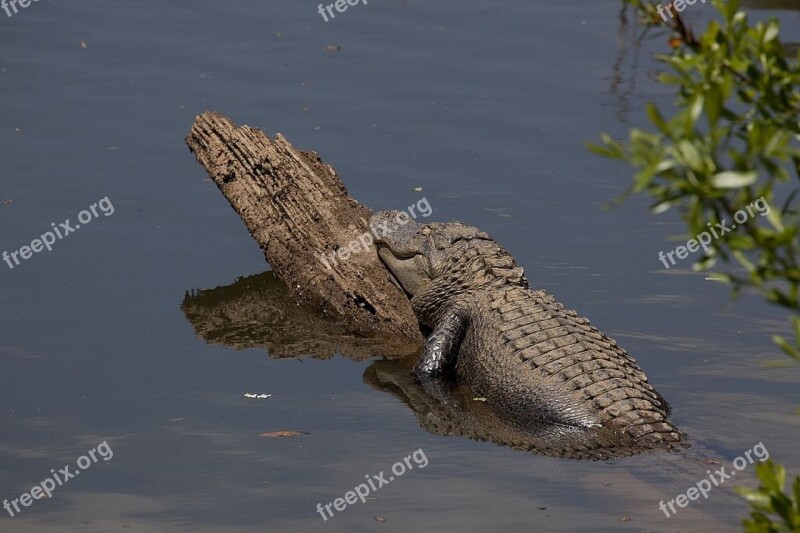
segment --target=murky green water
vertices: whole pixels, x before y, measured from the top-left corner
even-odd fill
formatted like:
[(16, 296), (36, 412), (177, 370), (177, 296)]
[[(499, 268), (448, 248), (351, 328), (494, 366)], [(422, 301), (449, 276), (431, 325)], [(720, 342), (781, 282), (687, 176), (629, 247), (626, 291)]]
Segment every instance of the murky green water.
[[(669, 95), (652, 81), (662, 37), (633, 48), (618, 2), (445, 2), (434, 5), (394, 0), (355, 5), (326, 24), (313, 4), (245, 1), (227, 4), (202, 0), (182, 5), (151, 2), (36, 2), (9, 18), (0, 10), (0, 158), (0, 251), (17, 249), (107, 196), (115, 207), (11, 270), (0, 262), (0, 499), (12, 499), (106, 440), (114, 453), (110, 462), (101, 460), (13, 518), (0, 509), (0, 531), (325, 531), (692, 530), (733, 528), (747, 509), (729, 491), (735, 483), (753, 483), (752, 468), (667, 520), (657, 506), (703, 479), (707, 467), (677, 455), (650, 455), (609, 463), (565, 461), (427, 431), (398, 393), (376, 386), (375, 376), (392, 377), (362, 338), (355, 357), (296, 357), (304, 353), (330, 355), (341, 349), (326, 331), (298, 340), (298, 324), (279, 314), (224, 314), (215, 300), (203, 316), (187, 315), (186, 292), (227, 285), (268, 268), (244, 226), (182, 142), (196, 113), (213, 108), (240, 122), (283, 133), (298, 147), (316, 150), (337, 168), (354, 197), (373, 208), (402, 208), (425, 195), (437, 220), (461, 219), (486, 230), (513, 252), (532, 282), (578, 310), (632, 353), (673, 407), (673, 418), (695, 441), (694, 455), (734, 458), (760, 442), (792, 472), (800, 472), (797, 443), (800, 372), (766, 367), (763, 362), (780, 358), (769, 337), (786, 331), (781, 314), (748, 295), (729, 306), (728, 290), (684, 269), (664, 271), (656, 255), (676, 245), (666, 238), (682, 229), (673, 214), (651, 217), (638, 197), (609, 213), (600, 208), (628, 185), (627, 170), (590, 155), (582, 145), (603, 130), (618, 136), (642, 121), (644, 102), (669, 102)], [(428, 461), (324, 522), (316, 509), (421, 448)], [(785, 40), (800, 41), (798, 11), (773, 11), (783, 20)], [(279, 431), (304, 432), (282, 439), (258, 435)], [(697, 3), (689, 16), (701, 21), (707, 8)]]

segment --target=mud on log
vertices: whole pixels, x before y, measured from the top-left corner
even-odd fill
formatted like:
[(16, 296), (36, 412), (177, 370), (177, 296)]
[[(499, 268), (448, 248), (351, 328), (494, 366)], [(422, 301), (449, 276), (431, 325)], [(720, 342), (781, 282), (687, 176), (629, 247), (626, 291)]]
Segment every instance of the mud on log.
[(331, 254), (368, 231), (367, 222), (372, 212), (349, 196), (343, 183), (333, 168), (315, 153), (297, 150), (279, 133), (273, 141), (264, 131), (246, 126), (238, 127), (225, 117), (215, 112), (206, 112), (197, 116), (186, 139), (187, 145), (240, 217), (264, 253), (277, 278), (284, 282), (298, 303), (349, 324), (356, 331), (401, 336), (415, 342), (422, 342), (417, 322), (406, 296), (392, 282), (373, 248), (326, 267), (319, 259), (321, 253)]

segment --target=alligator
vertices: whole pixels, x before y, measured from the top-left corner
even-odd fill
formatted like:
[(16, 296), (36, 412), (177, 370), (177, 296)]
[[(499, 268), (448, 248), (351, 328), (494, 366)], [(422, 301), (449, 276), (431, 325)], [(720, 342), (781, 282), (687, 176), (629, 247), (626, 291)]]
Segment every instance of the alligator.
[(631, 356), (577, 313), (566, 308), (543, 290), (531, 290), (523, 270), (508, 251), (479, 229), (460, 222), (419, 224), (400, 211), (379, 211), (369, 219), (378, 254), (394, 280), (409, 297), (416, 317), (429, 334), (413, 372), (432, 394), (445, 389), (448, 381), (463, 383), (495, 411), (523, 427), (545, 423), (589, 431), (610, 430), (623, 439), (648, 449), (669, 449), (687, 446), (685, 437), (668, 419), (670, 405), (648, 382), (647, 377)]

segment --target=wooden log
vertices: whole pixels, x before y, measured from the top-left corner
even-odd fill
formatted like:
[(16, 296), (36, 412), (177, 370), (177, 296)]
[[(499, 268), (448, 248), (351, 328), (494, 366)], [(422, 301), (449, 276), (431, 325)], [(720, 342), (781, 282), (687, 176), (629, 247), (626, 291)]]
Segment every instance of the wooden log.
[(297, 150), (279, 133), (273, 141), (264, 131), (246, 126), (237, 127), (231, 120), (215, 112), (205, 112), (197, 116), (186, 139), (187, 145), (240, 217), (264, 253), (277, 278), (284, 282), (296, 301), (310, 309), (343, 321), (354, 331), (371, 332), (403, 337), (418, 343), (423, 340), (406, 295), (393, 283), (372, 246), (352, 254), (348, 260), (322, 262), (322, 253), (329, 257), (340, 248), (346, 247), (368, 231), (368, 220), (373, 212), (349, 196), (344, 184), (333, 168), (315, 153)]

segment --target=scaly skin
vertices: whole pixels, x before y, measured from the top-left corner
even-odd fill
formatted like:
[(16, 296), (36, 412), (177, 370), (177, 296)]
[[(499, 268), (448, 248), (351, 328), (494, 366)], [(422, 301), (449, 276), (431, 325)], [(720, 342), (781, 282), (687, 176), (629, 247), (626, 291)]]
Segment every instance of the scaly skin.
[(435, 390), (437, 382), (454, 374), (499, 414), (522, 425), (550, 422), (582, 428), (610, 428), (646, 447), (671, 447), (684, 444), (681, 434), (667, 419), (669, 405), (653, 388), (633, 358), (575, 312), (567, 309), (544, 291), (531, 291), (522, 270), (510, 254), (483, 232), (461, 223), (399, 224), (398, 212), (385, 211), (374, 214), (370, 223), (379, 236), (376, 240), (381, 258), (409, 296), (418, 320), (433, 331), (415, 369), (420, 379)]

